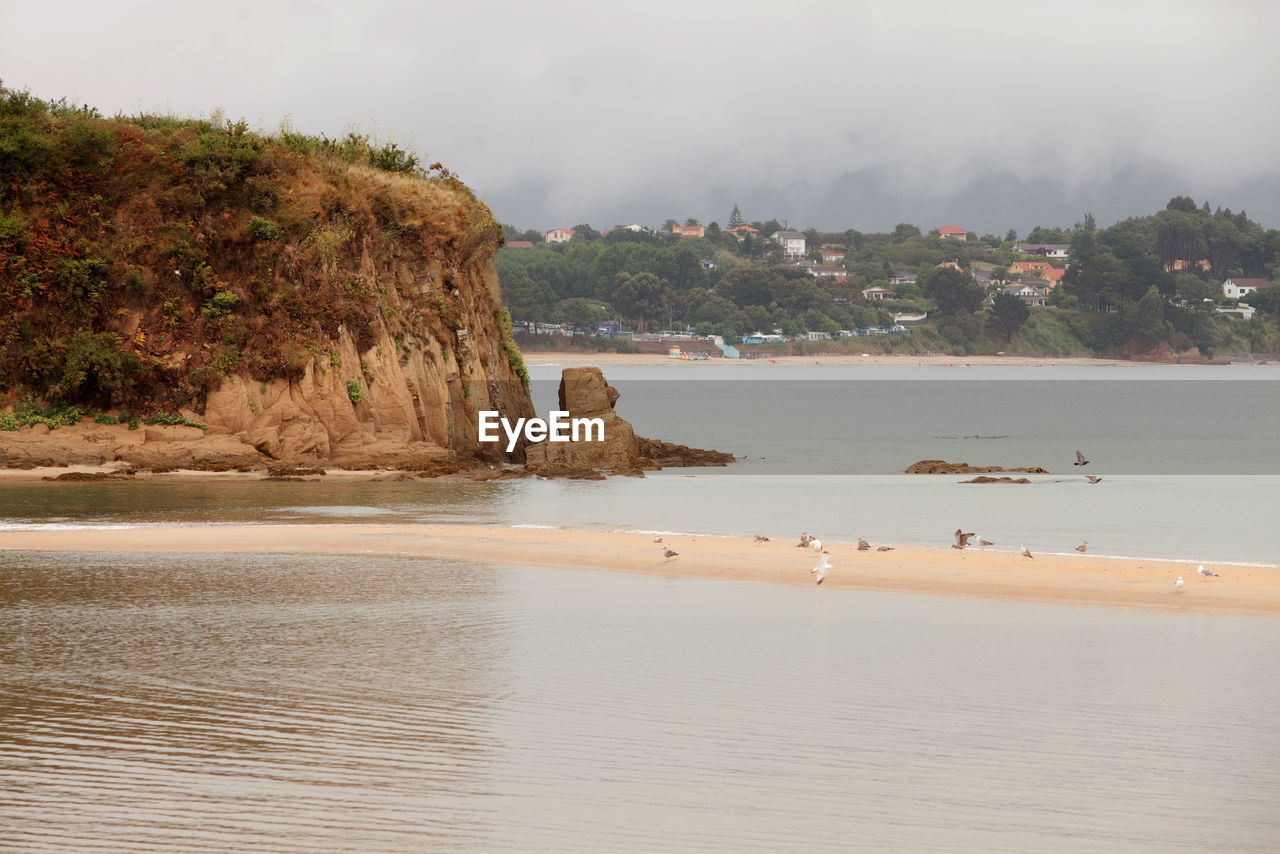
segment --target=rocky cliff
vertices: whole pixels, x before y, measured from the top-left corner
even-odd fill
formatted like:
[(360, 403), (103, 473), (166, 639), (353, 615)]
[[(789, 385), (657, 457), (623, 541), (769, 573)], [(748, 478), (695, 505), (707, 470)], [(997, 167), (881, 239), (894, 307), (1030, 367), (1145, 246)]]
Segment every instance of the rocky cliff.
[[(489, 210), (439, 163), (422, 170), (410, 153), (352, 134), (339, 141), (284, 131), (272, 138), (253, 134), (242, 123), (149, 117), (103, 119), (94, 112), (0, 90), (0, 291), (0, 404), (23, 404), (23, 411), (118, 418), (122, 423), (81, 427), (96, 436), (97, 451), (123, 460), (178, 459), (203, 441), (223, 460), (312, 460), (358, 466), (458, 455), (502, 459), (498, 446), (477, 442), (477, 411), (496, 410), (511, 418), (533, 416), (524, 368), (500, 303), (493, 258), (503, 234)], [(0, 455), (21, 463), (42, 454), (17, 436), (0, 433)], [(180, 437), (135, 428), (155, 418), (169, 424), (179, 414), (200, 432)], [(3, 426), (55, 422), (43, 416), (16, 422), (12, 411)]]

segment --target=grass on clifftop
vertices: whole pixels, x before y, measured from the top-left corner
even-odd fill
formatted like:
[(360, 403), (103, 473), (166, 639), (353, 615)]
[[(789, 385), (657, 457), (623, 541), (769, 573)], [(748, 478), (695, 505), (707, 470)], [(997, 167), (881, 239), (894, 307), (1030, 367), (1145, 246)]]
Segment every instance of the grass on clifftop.
[(198, 405), (224, 374), (240, 371), (261, 379), (296, 376), (345, 329), (363, 351), (381, 322), (396, 337), (422, 328), (421, 306), (411, 307), (387, 297), (398, 286), (449, 294), (471, 265), (489, 260), (502, 241), (502, 229), (469, 189), (438, 163), (423, 170), (413, 154), (352, 133), (340, 141), (285, 131), (270, 137), (253, 133), (241, 122), (149, 116), (104, 118), (91, 108), (41, 100), (0, 86), (0, 306), (0, 389), (13, 399), (29, 393), (44, 401), (102, 409), (125, 405), (138, 412)]

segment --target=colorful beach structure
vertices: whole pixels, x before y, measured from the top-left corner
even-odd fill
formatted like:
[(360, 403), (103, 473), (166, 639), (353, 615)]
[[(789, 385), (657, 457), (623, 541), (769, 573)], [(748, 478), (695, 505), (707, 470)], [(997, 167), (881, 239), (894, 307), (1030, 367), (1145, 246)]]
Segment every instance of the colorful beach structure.
[(677, 347), (670, 347), (668, 353), (668, 358), (684, 360), (709, 360), (709, 355), (704, 352), (695, 352), (683, 351)]

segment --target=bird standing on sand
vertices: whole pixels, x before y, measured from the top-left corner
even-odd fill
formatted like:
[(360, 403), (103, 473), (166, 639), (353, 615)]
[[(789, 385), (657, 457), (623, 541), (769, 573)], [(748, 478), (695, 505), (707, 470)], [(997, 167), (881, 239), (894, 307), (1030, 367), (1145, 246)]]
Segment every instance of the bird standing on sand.
[(984, 547), (994, 545), (993, 542), (986, 539), (979, 535), (977, 535), (977, 543), (980, 547)]
[(803, 532), (800, 536), (800, 541), (797, 546), (800, 548), (806, 548), (810, 546), (810, 544), (815, 538), (807, 532)]
[(1099, 476), (1087, 475), (1086, 478), (1090, 484), (1095, 484), (1099, 483), (1103, 478)]
[(752, 540), (756, 543), (765, 543), (770, 541), (768, 537), (759, 534), (755, 534)]
[(882, 545), (875, 549), (880, 552), (885, 552), (889, 551), (894, 550), (895, 547)]
[(1199, 565), (1197, 571), (1200, 576), (1205, 577), (1218, 577), (1217, 573), (1213, 571), (1208, 569), (1204, 565)]
[(955, 543), (952, 544), (951, 548), (962, 550), (967, 546), (969, 539), (973, 538), (975, 534), (971, 532), (967, 533), (962, 532), (962, 529), (957, 528), (955, 532)]
[(1024, 545), (1020, 545), (1019, 550), (1021, 555), (1025, 558), (1033, 558), (1033, 556), (1029, 549)]
[(810, 573), (816, 573), (817, 577), (816, 584), (821, 585), (826, 577), (828, 569), (832, 567), (829, 558), (829, 552), (823, 550), (819, 562), (810, 571)]
[(663, 542), (663, 538), (661, 536), (655, 535), (653, 539), (654, 544), (655, 543), (661, 543)]
[(809, 547), (812, 551), (817, 552), (822, 551), (822, 544), (820, 540), (815, 537), (811, 539), (809, 543)]
[(1083, 540), (1081, 545), (1077, 546), (1075, 550), (1081, 553), (1087, 553), (1087, 540)]
[(868, 550), (871, 548), (868, 542), (863, 538), (859, 537), (857, 541), (857, 546), (858, 550)]
[(669, 547), (663, 547), (663, 553), (664, 557), (668, 560), (678, 555), (678, 553)]
[(1073, 464), (1076, 466), (1083, 466), (1089, 464), (1089, 460), (1085, 459), (1085, 458), (1081, 451), (1077, 450), (1076, 453), (1076, 457), (1077, 461)]
[(1174, 584), (1174, 593), (1182, 593), (1184, 586), (1184, 581), (1182, 577), (1178, 576)]

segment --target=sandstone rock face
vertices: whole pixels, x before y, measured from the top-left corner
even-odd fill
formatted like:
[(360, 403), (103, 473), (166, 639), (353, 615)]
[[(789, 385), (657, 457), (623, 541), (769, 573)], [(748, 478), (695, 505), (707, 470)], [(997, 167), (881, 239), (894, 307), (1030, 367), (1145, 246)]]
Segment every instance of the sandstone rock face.
[[(423, 302), (422, 309), (434, 312), (420, 329), (401, 331), (397, 337), (384, 323), (376, 330), (372, 345), (361, 353), (346, 329), (306, 365), (300, 379), (259, 382), (248, 376), (227, 376), (208, 397), (203, 416), (211, 435), (230, 435), (272, 460), (306, 460), (358, 467), (376, 463), (395, 464), (409, 460), (441, 459), (453, 454), (506, 461), (502, 444), (478, 442), (478, 411), (494, 410), (511, 419), (533, 416), (532, 405), (501, 347), (501, 332), (494, 314), (495, 302), (485, 269), (475, 271), (470, 281), (462, 282), (463, 273), (454, 270), (450, 283), (467, 285), (449, 288), (447, 298), (437, 292), (429, 301), (435, 272), (427, 272), (427, 281), (388, 294), (402, 311)], [(523, 449), (518, 447), (511, 458), (521, 462)]]
[(583, 477), (583, 470), (604, 469), (616, 474), (636, 475), (648, 470), (671, 466), (725, 465), (734, 459), (731, 454), (697, 449), (636, 436), (631, 424), (617, 415), (614, 408), (620, 395), (617, 389), (609, 385), (598, 367), (581, 367), (564, 369), (558, 393), (558, 409), (571, 413), (569, 418), (600, 418), (604, 425), (604, 441), (541, 442), (526, 448), (526, 466), (542, 476)]
[(555, 467), (566, 469), (599, 468), (620, 471), (639, 468), (640, 455), (635, 434), (631, 424), (616, 414), (614, 407), (620, 395), (616, 388), (608, 385), (600, 369), (596, 367), (567, 368), (563, 371), (558, 393), (558, 410), (570, 412), (570, 418), (599, 418), (604, 422), (603, 441), (554, 443), (545, 441), (526, 448), (526, 463), (530, 468)]
[(972, 466), (966, 462), (958, 463), (951, 463), (940, 460), (922, 460), (913, 464), (906, 469), (906, 473), (919, 474), (976, 474), (996, 472), (1020, 472), (1044, 474), (1050, 473), (1042, 467), (1013, 467), (1009, 468), (998, 466)]

